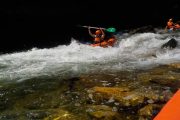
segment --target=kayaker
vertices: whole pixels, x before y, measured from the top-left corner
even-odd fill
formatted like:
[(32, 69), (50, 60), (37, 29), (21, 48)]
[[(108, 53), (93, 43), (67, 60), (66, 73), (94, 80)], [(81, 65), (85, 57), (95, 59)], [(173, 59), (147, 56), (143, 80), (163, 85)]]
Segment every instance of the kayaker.
[(174, 24), (172, 19), (171, 17), (167, 23), (165, 30), (171, 30), (172, 31), (174, 27)]
[(175, 30), (180, 29), (180, 24), (176, 23), (175, 22), (174, 27)]
[(94, 38), (94, 43), (96, 44), (100, 43), (104, 40), (105, 36), (105, 34), (103, 30), (101, 29), (103, 28), (99, 28), (99, 29), (95, 31), (95, 34), (92, 33), (90, 29), (92, 27), (88, 27), (89, 34)]
[(94, 38), (94, 43), (90, 45), (94, 47), (97, 46), (104, 47), (105, 48), (109, 46), (114, 46), (115, 42), (116, 42), (116, 38), (115, 37), (112, 33), (109, 35), (107, 34), (105, 39), (105, 33), (102, 28), (97, 29), (95, 32), (95, 34), (92, 33), (90, 29), (92, 27), (88, 27), (89, 34)]

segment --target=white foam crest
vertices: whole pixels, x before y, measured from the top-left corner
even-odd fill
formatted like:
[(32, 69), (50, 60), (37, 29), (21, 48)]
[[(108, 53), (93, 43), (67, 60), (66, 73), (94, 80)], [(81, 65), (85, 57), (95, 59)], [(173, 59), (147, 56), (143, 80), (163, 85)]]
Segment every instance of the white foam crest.
[[(179, 44), (177, 48), (170, 50), (169, 49), (165, 50), (161, 49), (161, 46), (171, 38), (164, 35), (165, 34), (145, 33), (140, 34), (136, 34), (118, 38), (118, 44), (114, 47), (103, 48), (101, 47), (92, 47), (88, 45), (82, 44), (73, 39), (70, 45), (60, 45), (56, 47), (47, 49), (41, 49), (35, 48), (31, 50), (17, 53), (9, 54), (5, 54), (0, 56), (0, 80), (5, 80), (20, 81), (33, 78), (40, 77), (53, 77), (51, 76), (61, 77), (65, 75), (70, 76), (77, 75), (83, 73), (111, 70), (134, 69), (142, 69), (151, 67), (157, 65), (162, 64), (166, 64), (174, 62), (178, 62), (180, 59), (180, 55)], [(174, 38), (180, 43), (180, 37), (178, 36)]]

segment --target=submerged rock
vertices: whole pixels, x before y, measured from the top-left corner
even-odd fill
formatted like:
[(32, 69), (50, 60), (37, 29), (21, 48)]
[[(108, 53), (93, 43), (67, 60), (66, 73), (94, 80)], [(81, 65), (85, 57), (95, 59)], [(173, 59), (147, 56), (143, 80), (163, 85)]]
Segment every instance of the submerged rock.
[[(126, 88), (122, 88), (110, 87), (94, 87), (93, 90), (93, 97), (94, 101), (100, 104), (101, 103), (107, 104), (112, 103), (108, 101), (118, 102), (119, 104), (119, 106), (125, 107), (136, 106), (142, 104), (144, 101), (144, 96), (142, 96), (139, 94), (135, 92), (130, 91)], [(112, 100), (113, 99), (115, 100)]]
[(53, 114), (48, 116), (49, 117), (47, 117), (42, 120), (78, 120), (82, 118), (80, 118), (66, 110), (60, 109), (55, 109), (57, 110), (53, 110)]
[(87, 111), (91, 119), (92, 118), (94, 120), (123, 120), (122, 116), (117, 112), (112, 110), (114, 109), (110, 107), (105, 105), (91, 105), (93, 106), (89, 106)]
[(33, 119), (42, 119), (48, 116), (50, 113), (42, 110), (38, 110), (36, 111), (37, 110), (33, 111), (27, 112), (26, 116), (28, 117), (26, 118)]
[(155, 118), (155, 114), (156, 116), (158, 112), (159, 112), (163, 105), (152, 104), (148, 104), (148, 105), (142, 108), (138, 111), (139, 116), (139, 120), (152, 120), (153, 118), (154, 116)]
[[(180, 70), (180, 63), (173, 63), (169, 65), (170, 67), (177, 68), (179, 70)], [(179, 72), (179, 73), (180, 73), (180, 72)]]
[(174, 64), (160, 66), (150, 69), (146, 70), (132, 71), (121, 71), (116, 73), (112, 72), (112, 73), (107, 72), (98, 74), (88, 74), (82, 75), (76, 78), (66, 79), (64, 80), (52, 78), (52, 80), (35, 80), (29, 80), (12, 85), (3, 86), (3, 84), (0, 84), (0, 119), (41, 119), (48, 120), (52, 119), (61, 120), (90, 120), (91, 117), (94, 120), (146, 120), (151, 119), (158, 111), (161, 108), (155, 105), (164, 105), (170, 98), (173, 94), (173, 90), (177, 90), (180, 86), (180, 63), (172, 63)]
[(7, 113), (9, 114), (1, 115), (0, 116), (0, 120), (18, 120), (18, 114), (14, 113)]

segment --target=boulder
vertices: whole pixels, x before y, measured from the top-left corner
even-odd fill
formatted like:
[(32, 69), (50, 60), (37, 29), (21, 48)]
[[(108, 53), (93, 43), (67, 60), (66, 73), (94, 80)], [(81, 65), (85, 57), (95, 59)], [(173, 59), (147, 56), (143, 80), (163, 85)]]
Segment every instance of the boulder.
[(170, 48), (171, 49), (176, 47), (178, 43), (173, 37), (172, 39), (171, 39), (166, 43), (161, 46), (161, 48)]

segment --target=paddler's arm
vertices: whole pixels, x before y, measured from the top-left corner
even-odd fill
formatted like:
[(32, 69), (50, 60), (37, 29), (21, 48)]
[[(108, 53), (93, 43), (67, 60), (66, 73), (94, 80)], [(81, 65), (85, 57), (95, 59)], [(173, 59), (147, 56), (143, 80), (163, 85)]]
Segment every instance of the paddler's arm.
[(165, 28), (165, 31), (167, 31), (167, 25)]
[(101, 29), (103, 28), (98, 28), (101, 30), (102, 34), (101, 38), (104, 39), (105, 38), (105, 34), (103, 30)]
[(90, 36), (95, 37), (94, 33), (93, 35), (90, 29), (90, 27), (88, 27), (88, 31)]

